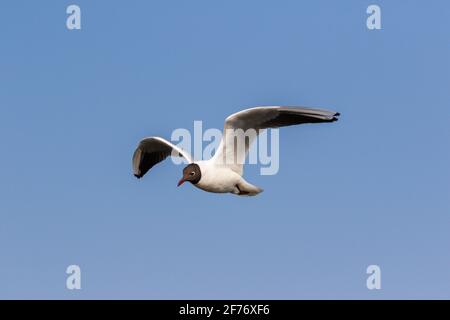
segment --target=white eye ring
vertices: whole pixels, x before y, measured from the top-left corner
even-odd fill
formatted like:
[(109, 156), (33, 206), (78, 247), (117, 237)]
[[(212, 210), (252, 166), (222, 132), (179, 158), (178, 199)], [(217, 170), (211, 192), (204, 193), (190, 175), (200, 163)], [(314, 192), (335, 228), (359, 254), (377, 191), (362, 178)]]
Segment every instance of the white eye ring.
[(191, 173), (190, 171), (190, 176), (196, 175), (195, 174), (195, 172), (193, 170)]

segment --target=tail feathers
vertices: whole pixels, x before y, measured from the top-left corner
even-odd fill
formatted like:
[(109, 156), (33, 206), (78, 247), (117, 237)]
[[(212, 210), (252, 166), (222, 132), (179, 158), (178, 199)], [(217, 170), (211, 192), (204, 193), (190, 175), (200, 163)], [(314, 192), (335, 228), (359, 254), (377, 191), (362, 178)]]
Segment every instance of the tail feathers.
[(232, 192), (235, 194), (241, 196), (254, 196), (264, 191), (260, 188), (249, 183), (242, 179), (236, 186), (234, 191)]

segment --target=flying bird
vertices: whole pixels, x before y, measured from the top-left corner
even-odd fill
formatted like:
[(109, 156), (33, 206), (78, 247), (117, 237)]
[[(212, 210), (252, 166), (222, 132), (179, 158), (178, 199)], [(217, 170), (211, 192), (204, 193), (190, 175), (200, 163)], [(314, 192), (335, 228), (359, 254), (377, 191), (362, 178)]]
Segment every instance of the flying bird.
[[(205, 191), (217, 193), (230, 193), (241, 196), (255, 196), (264, 190), (247, 182), (243, 177), (243, 165), (249, 149), (256, 136), (264, 129), (273, 128), (309, 123), (321, 123), (337, 121), (340, 114), (332, 111), (302, 107), (293, 107), (271, 106), (269, 107), (256, 107), (240, 111), (229, 116), (225, 121), (223, 136), (215, 154), (211, 159), (194, 162), (190, 154), (165, 139), (158, 137), (149, 137), (141, 140), (133, 156), (132, 163), (134, 176), (141, 178), (155, 165), (170, 156), (176, 156), (184, 158), (189, 164), (183, 169), (183, 175), (178, 183), (178, 187), (186, 181)], [(255, 137), (249, 137), (245, 142), (245, 148), (236, 148), (233, 132), (241, 128), (245, 132), (250, 129), (254, 129), (256, 133)]]

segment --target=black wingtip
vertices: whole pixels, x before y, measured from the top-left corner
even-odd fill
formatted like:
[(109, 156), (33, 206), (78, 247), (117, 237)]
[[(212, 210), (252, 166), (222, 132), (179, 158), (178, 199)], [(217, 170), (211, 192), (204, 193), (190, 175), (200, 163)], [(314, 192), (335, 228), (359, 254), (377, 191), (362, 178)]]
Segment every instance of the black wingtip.
[(336, 118), (340, 116), (340, 113), (338, 112), (336, 112), (333, 117), (332, 120), (332, 122), (334, 122), (339, 120), (340, 119)]
[(133, 175), (138, 179), (142, 178), (142, 175), (136, 174)]

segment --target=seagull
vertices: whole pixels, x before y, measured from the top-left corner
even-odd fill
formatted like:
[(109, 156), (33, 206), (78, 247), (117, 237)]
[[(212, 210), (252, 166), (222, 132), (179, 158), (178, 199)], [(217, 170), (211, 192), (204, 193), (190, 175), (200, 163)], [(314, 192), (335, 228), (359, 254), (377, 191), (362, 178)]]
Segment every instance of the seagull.
[[(196, 187), (208, 192), (219, 193), (229, 193), (241, 196), (255, 196), (264, 190), (246, 181), (243, 177), (243, 165), (249, 149), (256, 136), (264, 129), (311, 123), (323, 123), (337, 121), (340, 114), (336, 112), (321, 109), (301, 107), (267, 106), (246, 109), (233, 114), (226, 118), (222, 138), (216, 152), (210, 160), (194, 161), (190, 154), (161, 137), (147, 137), (140, 141), (133, 155), (132, 162), (134, 176), (141, 179), (152, 167), (170, 156), (184, 157), (188, 164), (183, 170), (183, 175), (178, 183), (178, 187), (185, 182), (189, 182)], [(245, 141), (245, 147), (239, 149), (235, 147), (235, 136), (232, 136), (235, 131), (240, 129), (244, 132), (250, 129), (255, 130), (256, 134)]]

